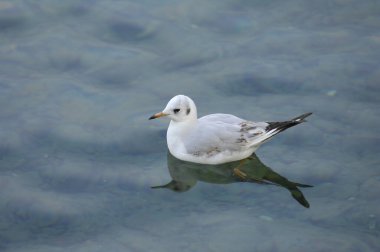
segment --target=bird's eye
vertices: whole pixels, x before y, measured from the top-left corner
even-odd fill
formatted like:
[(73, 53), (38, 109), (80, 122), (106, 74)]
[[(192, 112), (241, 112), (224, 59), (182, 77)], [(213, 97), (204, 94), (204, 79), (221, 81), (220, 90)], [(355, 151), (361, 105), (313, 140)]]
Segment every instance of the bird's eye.
[(178, 109), (174, 109), (173, 111), (175, 114), (179, 112), (181, 110), (177, 108)]

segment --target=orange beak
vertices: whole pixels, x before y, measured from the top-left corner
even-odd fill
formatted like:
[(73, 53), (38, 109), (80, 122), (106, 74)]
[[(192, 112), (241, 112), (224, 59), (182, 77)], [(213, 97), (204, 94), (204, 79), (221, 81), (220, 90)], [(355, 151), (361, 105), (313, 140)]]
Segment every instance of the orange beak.
[(169, 115), (162, 112), (158, 112), (160, 113), (157, 113), (151, 116), (149, 119), (150, 120), (165, 116)]

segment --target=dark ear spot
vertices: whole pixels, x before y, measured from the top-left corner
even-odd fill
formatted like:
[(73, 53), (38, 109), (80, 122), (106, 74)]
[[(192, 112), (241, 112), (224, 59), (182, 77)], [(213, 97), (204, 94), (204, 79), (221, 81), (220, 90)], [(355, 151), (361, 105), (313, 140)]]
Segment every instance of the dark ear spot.
[(186, 112), (187, 115), (189, 115), (190, 111), (191, 111), (189, 107)]

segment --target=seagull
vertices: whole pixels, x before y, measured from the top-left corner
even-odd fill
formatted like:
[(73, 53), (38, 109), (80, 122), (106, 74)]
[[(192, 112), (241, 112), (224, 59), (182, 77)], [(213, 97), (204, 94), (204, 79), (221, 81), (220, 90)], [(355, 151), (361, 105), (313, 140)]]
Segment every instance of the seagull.
[(151, 116), (148, 120), (168, 116), (171, 120), (167, 132), (167, 145), (170, 152), (173, 156), (181, 160), (191, 162), (202, 164), (219, 164), (247, 159), (264, 143), (277, 134), (289, 128), (304, 122), (306, 117), (310, 116), (313, 113), (306, 113), (287, 121), (275, 122), (257, 122), (246, 120), (230, 114), (224, 114), (220, 113), (207, 115), (200, 118), (197, 117), (197, 109), (193, 100), (187, 96), (183, 95), (175, 95), (168, 103), (164, 110)]

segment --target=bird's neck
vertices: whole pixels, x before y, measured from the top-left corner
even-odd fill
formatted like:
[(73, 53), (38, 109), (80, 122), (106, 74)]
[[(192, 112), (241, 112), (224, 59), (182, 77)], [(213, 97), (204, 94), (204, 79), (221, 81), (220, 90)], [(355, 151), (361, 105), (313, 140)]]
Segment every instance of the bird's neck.
[(193, 120), (188, 120), (180, 122), (176, 121), (171, 121), (167, 131), (167, 141), (168, 147), (171, 153), (173, 153), (174, 149), (175, 148), (177, 152), (181, 152), (185, 153), (186, 149), (184, 145), (184, 138), (185, 138), (190, 134), (191, 130), (195, 128), (197, 124), (197, 119)]
[(177, 121), (171, 120), (170, 124), (169, 125), (168, 131), (171, 130), (169, 131), (175, 132), (176, 135), (185, 133), (196, 126), (198, 120), (196, 119), (198, 118), (188, 118), (188, 120), (184, 121)]

